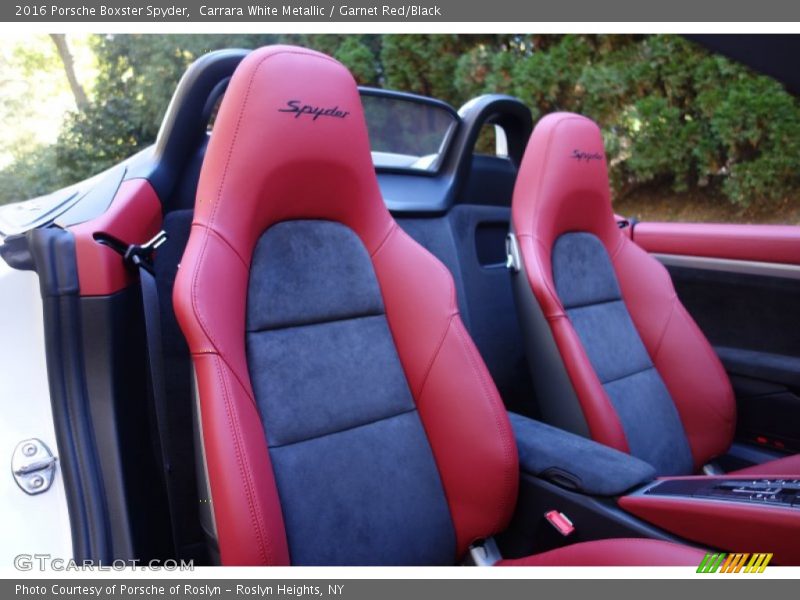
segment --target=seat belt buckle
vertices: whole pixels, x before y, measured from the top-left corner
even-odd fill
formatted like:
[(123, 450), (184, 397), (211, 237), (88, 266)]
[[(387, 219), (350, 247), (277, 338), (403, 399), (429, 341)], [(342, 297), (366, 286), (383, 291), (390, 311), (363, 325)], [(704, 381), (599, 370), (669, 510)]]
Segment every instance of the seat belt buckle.
[(632, 230), (639, 221), (635, 218), (631, 217), (627, 218), (626, 217), (622, 217), (616, 221), (617, 225), (619, 229), (624, 229), (630, 227)]
[(143, 268), (153, 275), (153, 267), (152, 263), (154, 252), (167, 241), (168, 237), (165, 231), (161, 230), (152, 238), (143, 244), (132, 244), (128, 245), (123, 254), (123, 259), (125, 263), (138, 268)]
[(568, 517), (561, 512), (556, 510), (551, 510), (544, 514), (544, 518), (563, 536), (566, 537), (574, 533), (575, 529), (574, 525)]

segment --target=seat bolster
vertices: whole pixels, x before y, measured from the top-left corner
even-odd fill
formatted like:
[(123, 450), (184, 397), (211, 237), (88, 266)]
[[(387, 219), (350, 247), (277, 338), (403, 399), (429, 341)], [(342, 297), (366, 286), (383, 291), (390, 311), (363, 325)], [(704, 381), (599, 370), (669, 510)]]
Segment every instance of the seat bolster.
[(281, 508), (261, 421), (251, 393), (246, 390), (223, 360), (216, 354), (194, 354), (194, 362), (201, 403), (202, 429), (209, 480), (213, 496), (213, 507), (222, 562), (227, 565), (289, 565), (289, 556)]
[(800, 478), (800, 453), (782, 458), (728, 473), (728, 475), (742, 475), (764, 477), (779, 477)]
[[(551, 248), (527, 235), (518, 237), (526, 277), (531, 287), (535, 301), (538, 301), (549, 324), (557, 347), (564, 363), (565, 368), (574, 388), (592, 439), (623, 452), (629, 452), (628, 444), (620, 421), (590, 362), (573, 326), (569, 320), (557, 295), (552, 278), (551, 257)], [(516, 302), (525, 301), (525, 298), (518, 297)]]
[(705, 552), (695, 548), (658, 540), (619, 538), (579, 543), (542, 553), (517, 559), (501, 560), (496, 566), (670, 566), (686, 566), (697, 567), (705, 557)]
[(261, 421), (253, 397), (244, 349), (245, 303), (249, 272), (242, 260), (220, 236), (203, 225), (195, 223), (174, 286), (174, 301), (176, 316), (187, 337), (195, 368), (206, 463), (222, 563), (236, 565), (279, 565), (290, 564), (281, 510)]
[(551, 320), (551, 326), (554, 338), (565, 363), (566, 369), (573, 383), (583, 410), (592, 439), (622, 452), (631, 452), (619, 417), (599, 379), (588, 357), (580, 339), (570, 320), (565, 315)]
[(714, 458), (727, 452), (733, 439), (736, 415), (735, 402), (732, 387), (721, 363), (707, 339), (678, 299), (669, 274), (663, 265), (634, 243), (624, 238), (619, 250), (612, 259), (626, 306), (655, 366), (667, 387), (679, 413), (691, 449), (696, 471)]
[(386, 314), (396, 347), (439, 471), (448, 501), (457, 539), (456, 559), (460, 559), (472, 542), (495, 534), (506, 527), (516, 503), (519, 472), (516, 446), (507, 413), (489, 373), (458, 314), (452, 277), (444, 266), (397, 227), (372, 258), (385, 304)]
[(176, 316), (193, 354), (212, 353), (225, 357), (226, 362), (241, 382), (249, 381), (244, 345), (242, 340), (245, 328), (245, 310), (249, 268), (221, 236), (203, 225), (193, 223), (189, 240), (180, 263), (173, 290), (173, 303)]

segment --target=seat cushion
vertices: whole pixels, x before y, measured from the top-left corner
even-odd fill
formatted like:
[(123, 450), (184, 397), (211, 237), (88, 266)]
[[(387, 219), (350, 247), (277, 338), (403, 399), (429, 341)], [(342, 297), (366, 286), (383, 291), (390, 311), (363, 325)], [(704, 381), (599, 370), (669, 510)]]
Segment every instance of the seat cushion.
[(687, 546), (657, 540), (620, 538), (579, 543), (550, 551), (517, 559), (502, 560), (496, 564), (500, 566), (690, 566), (697, 567), (706, 555), (704, 551)]
[(800, 477), (800, 454), (796, 454), (757, 465), (728, 473), (730, 475), (766, 476), (787, 477), (792, 477), (796, 478)]

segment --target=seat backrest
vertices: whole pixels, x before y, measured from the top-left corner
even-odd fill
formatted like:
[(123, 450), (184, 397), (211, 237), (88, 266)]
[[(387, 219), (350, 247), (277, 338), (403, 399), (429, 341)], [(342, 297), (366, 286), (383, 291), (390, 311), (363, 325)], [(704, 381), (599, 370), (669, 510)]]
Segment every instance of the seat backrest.
[(459, 318), (452, 277), (440, 262), (401, 231), (386, 209), (378, 187), (358, 91), (350, 72), (330, 57), (302, 48), (275, 46), (255, 50), (237, 68), (220, 108), (200, 176), (193, 227), (175, 285), (174, 304), (192, 353), (197, 382), (205, 456), (222, 561), (227, 564), (450, 564), (462, 557), (470, 543), (503, 529), (515, 504), (518, 472), (516, 450), (505, 411), (486, 369)]
[[(661, 474), (689, 474), (728, 449), (734, 430), (735, 408), (731, 386), (716, 354), (677, 297), (667, 270), (621, 232), (613, 215), (602, 134), (594, 122), (577, 114), (555, 113), (540, 120), (531, 137), (518, 176), (512, 203), (512, 223), (523, 264), (519, 276), (527, 280), (529, 291), (516, 284), (518, 302), (523, 305), (535, 302), (549, 328), (549, 343), (555, 343), (572, 388), (561, 393), (552, 386), (538, 397), (544, 415), (569, 415), (559, 404), (574, 399), (593, 439), (651, 462)], [(574, 429), (574, 418), (554, 424)], [(533, 377), (549, 376), (538, 371)]]

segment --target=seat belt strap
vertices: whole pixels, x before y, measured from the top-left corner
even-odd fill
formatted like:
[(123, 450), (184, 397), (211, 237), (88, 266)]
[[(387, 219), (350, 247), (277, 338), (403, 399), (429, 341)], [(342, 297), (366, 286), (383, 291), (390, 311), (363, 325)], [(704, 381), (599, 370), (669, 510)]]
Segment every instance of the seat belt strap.
[(181, 508), (175, 504), (177, 497), (173, 475), (169, 429), (164, 369), (159, 295), (152, 262), (154, 251), (168, 239), (166, 233), (162, 231), (146, 243), (141, 245), (130, 244), (122, 255), (126, 264), (137, 269), (139, 275), (147, 351), (147, 363), (153, 412), (157, 433), (156, 445), (162, 468), (162, 476), (166, 493), (172, 533), (173, 550), (176, 557), (181, 550), (181, 537), (175, 516)]

